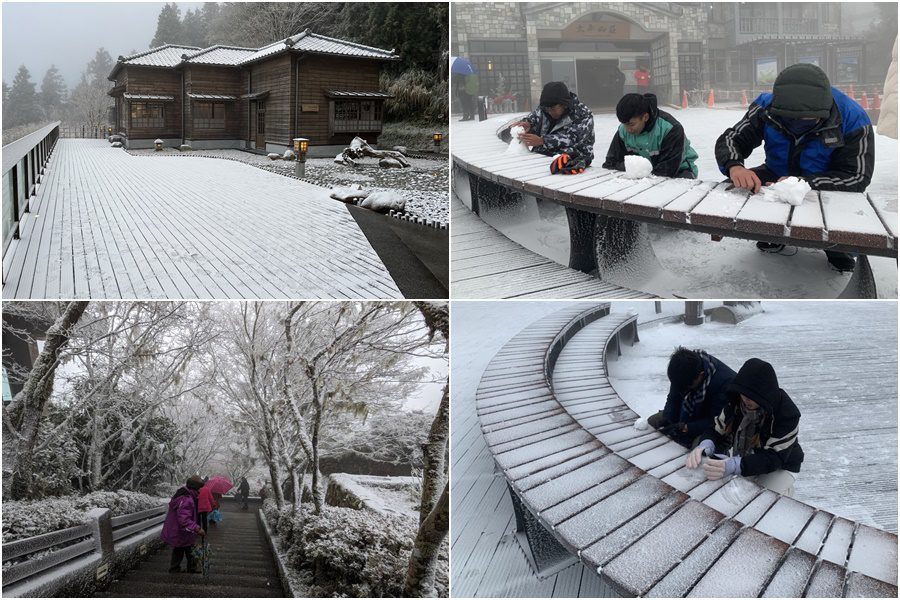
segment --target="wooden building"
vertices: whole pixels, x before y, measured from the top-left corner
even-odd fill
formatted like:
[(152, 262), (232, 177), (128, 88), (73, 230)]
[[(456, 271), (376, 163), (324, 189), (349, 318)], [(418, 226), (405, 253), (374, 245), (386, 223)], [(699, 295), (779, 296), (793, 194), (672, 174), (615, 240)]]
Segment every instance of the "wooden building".
[(120, 57), (108, 79), (115, 83), (109, 94), (115, 98), (115, 128), (130, 148), (149, 148), (160, 138), (167, 147), (189, 144), (194, 149), (223, 148), (246, 148), (279, 153), (292, 146), (292, 138), (304, 137), (321, 152), (344, 147), (358, 134), (374, 145), (383, 123), (383, 102), (390, 95), (379, 91), (379, 76), (384, 62), (399, 59), (392, 51), (323, 36), (307, 31), (257, 49), (216, 45), (205, 49), (170, 44), (127, 57)]

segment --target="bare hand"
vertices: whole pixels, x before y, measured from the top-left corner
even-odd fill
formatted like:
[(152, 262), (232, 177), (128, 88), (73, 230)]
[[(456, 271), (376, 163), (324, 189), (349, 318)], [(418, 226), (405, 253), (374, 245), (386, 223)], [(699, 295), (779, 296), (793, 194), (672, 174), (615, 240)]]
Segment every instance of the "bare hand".
[(542, 137), (532, 134), (528, 133), (524, 133), (519, 135), (519, 140), (527, 145), (532, 147), (536, 147), (543, 146), (544, 142)]
[(688, 456), (685, 464), (687, 468), (694, 469), (698, 467), (701, 463), (703, 455), (703, 447), (698, 446), (691, 451)]
[(729, 177), (736, 188), (751, 190), (754, 194), (760, 190), (762, 184), (757, 174), (751, 170), (739, 165), (733, 165), (729, 171)]
[(717, 459), (709, 458), (704, 465), (704, 473), (708, 479), (713, 480), (721, 479), (725, 475), (726, 465), (726, 461)]
[(531, 124), (529, 122), (525, 121), (517, 121), (519, 122), (515, 122), (510, 125), (510, 129), (513, 127), (521, 127), (523, 128), (525, 132), (529, 132), (531, 128)]
[(205, 536), (206, 533), (204, 529), (200, 528), (198, 532), (198, 535), (202, 537)]

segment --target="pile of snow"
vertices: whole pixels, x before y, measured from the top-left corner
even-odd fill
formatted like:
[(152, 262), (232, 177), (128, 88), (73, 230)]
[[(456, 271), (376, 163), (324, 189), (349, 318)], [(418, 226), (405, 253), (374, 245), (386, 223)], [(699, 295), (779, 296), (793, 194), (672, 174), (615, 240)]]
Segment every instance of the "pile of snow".
[(649, 425), (646, 418), (640, 418), (635, 421), (633, 426), (635, 430), (644, 431), (648, 429)]
[(287, 149), (282, 156), (282, 159), (286, 161), (293, 160), (297, 157), (295, 154), (291, 149)]
[(362, 202), (359, 206), (380, 212), (386, 212), (393, 210), (402, 212), (405, 207), (405, 199), (399, 194), (393, 191), (384, 190), (386, 191), (376, 191), (369, 194)]
[(331, 192), (330, 197), (347, 203), (353, 202), (360, 199), (366, 198), (370, 192), (364, 191), (359, 184), (352, 184), (348, 186), (335, 186)]
[(510, 132), (511, 136), (511, 140), (508, 147), (505, 152), (505, 154), (514, 155), (524, 155), (529, 154), (529, 149), (527, 145), (519, 139), (519, 135), (524, 134), (524, 127), (520, 126), (516, 126), (511, 128)]
[(404, 155), (408, 155), (408, 151), (406, 146), (395, 146), (391, 149), (393, 150), (400, 153)]
[(116, 141), (112, 143), (111, 146), (115, 148), (120, 148), (123, 146), (122, 142), (118, 141)]
[(268, 153), (267, 155), (270, 160), (279, 160), (282, 156), (277, 153), (272, 152), (274, 153)]
[(631, 179), (639, 179), (647, 177), (651, 175), (653, 167), (650, 161), (643, 157), (634, 155), (624, 156), (625, 167), (626, 171), (624, 177)]
[(762, 191), (766, 200), (774, 202), (781, 202), (796, 206), (801, 205), (805, 196), (812, 189), (806, 181), (792, 176), (763, 188)]

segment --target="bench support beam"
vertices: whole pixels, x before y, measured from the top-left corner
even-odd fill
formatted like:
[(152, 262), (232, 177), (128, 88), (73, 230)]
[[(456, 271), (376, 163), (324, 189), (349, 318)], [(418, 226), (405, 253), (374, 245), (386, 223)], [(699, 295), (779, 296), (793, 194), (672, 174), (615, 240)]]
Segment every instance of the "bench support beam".
[(867, 256), (861, 254), (857, 256), (855, 267), (850, 280), (845, 288), (838, 297), (842, 299), (872, 299), (877, 298), (877, 292), (875, 282), (875, 278), (868, 260)]
[(508, 484), (516, 521), (516, 537), (537, 577), (542, 580), (578, 562), (578, 558), (562, 546), (519, 499), (515, 491)]

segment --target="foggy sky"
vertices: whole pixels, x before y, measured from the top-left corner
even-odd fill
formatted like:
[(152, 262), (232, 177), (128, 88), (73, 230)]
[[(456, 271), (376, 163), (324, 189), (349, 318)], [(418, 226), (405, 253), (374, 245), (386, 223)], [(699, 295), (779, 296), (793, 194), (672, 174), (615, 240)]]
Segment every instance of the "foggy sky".
[[(156, 30), (157, 18), (165, 2), (54, 3), (29, 2), (3, 2), (0, 11), (2, 18), (2, 79), (10, 85), (20, 65), (25, 63), (38, 90), (46, 70), (53, 64), (59, 69), (70, 90), (78, 83), (82, 72), (99, 47), (105, 47), (114, 61), (120, 55), (126, 55), (133, 49), (139, 51), (147, 50)], [(182, 15), (189, 9), (194, 9), (203, 4), (198, 2), (178, 2)]]

